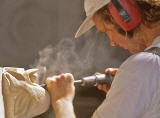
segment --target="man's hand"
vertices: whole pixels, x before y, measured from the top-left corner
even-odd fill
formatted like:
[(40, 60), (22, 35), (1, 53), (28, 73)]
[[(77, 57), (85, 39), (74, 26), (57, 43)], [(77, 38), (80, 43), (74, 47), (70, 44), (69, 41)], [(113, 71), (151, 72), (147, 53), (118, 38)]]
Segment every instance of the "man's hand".
[(73, 78), (72, 74), (68, 73), (64, 74), (62, 74), (60, 75), (47, 78), (46, 85), (47, 83), (47, 87), (52, 99), (52, 104), (56, 114), (56, 118), (75, 118), (72, 102), (74, 98), (75, 92), (74, 82), (74, 78)]
[(67, 73), (66, 74), (62, 74), (57, 76), (49, 77), (46, 82), (47, 86), (48, 89), (50, 93), (52, 98), (52, 102), (55, 103), (56, 101), (61, 99), (66, 100), (72, 102), (75, 94), (74, 79), (72, 75), (73, 74)]
[[(115, 75), (118, 70), (118, 68), (108, 68), (105, 70), (105, 74), (110, 73), (108, 74)], [(101, 90), (102, 90), (107, 93), (110, 88), (110, 85), (102, 84), (104, 85), (98, 85), (98, 89)]]

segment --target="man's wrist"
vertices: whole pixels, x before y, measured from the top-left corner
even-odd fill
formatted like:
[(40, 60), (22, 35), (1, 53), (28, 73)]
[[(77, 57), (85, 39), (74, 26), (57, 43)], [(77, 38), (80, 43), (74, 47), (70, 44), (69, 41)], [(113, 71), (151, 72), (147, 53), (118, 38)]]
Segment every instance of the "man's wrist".
[(65, 99), (59, 99), (59, 100), (52, 102), (52, 104), (55, 109), (64, 105), (67, 105), (72, 106), (72, 101)]
[(72, 101), (70, 101), (66, 99), (62, 99), (58, 100), (53, 103), (52, 103), (54, 110), (56, 114), (56, 118), (66, 118), (67, 116), (71, 118), (75, 118), (75, 116), (73, 106)]

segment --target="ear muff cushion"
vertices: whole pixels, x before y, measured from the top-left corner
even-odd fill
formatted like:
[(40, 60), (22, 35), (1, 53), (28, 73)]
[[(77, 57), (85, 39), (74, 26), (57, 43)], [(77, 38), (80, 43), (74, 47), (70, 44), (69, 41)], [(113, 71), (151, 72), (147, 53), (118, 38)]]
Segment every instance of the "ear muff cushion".
[(136, 4), (133, 0), (118, 0), (121, 6), (126, 10), (129, 15), (131, 19), (130, 21), (126, 23), (126, 21), (125, 23), (119, 14), (116, 8), (111, 1), (108, 6), (109, 8), (109, 10), (113, 18), (118, 25), (123, 29), (127, 31), (131, 30), (138, 26), (141, 22), (142, 20), (142, 16), (140, 10)]

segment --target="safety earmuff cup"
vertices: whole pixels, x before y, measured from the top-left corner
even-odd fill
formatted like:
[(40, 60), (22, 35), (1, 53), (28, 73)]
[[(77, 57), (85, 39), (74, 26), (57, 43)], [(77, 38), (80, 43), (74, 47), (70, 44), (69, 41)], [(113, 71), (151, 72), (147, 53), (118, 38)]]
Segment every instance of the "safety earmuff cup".
[(111, 0), (111, 1), (108, 5), (109, 10), (112, 16), (115, 21), (123, 30), (128, 31), (129, 31), (135, 28), (140, 24), (142, 20), (142, 16), (141, 12), (136, 3), (132, 0)]

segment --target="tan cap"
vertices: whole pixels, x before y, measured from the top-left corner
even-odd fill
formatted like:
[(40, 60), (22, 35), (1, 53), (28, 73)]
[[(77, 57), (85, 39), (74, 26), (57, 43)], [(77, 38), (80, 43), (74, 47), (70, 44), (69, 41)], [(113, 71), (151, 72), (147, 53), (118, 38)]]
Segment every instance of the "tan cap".
[(101, 8), (108, 4), (111, 0), (84, 0), (84, 6), (87, 18), (86, 18), (79, 28), (75, 36), (75, 38), (77, 38), (81, 35), (87, 31), (95, 25), (92, 19), (92, 17), (96, 11), (97, 11)]

